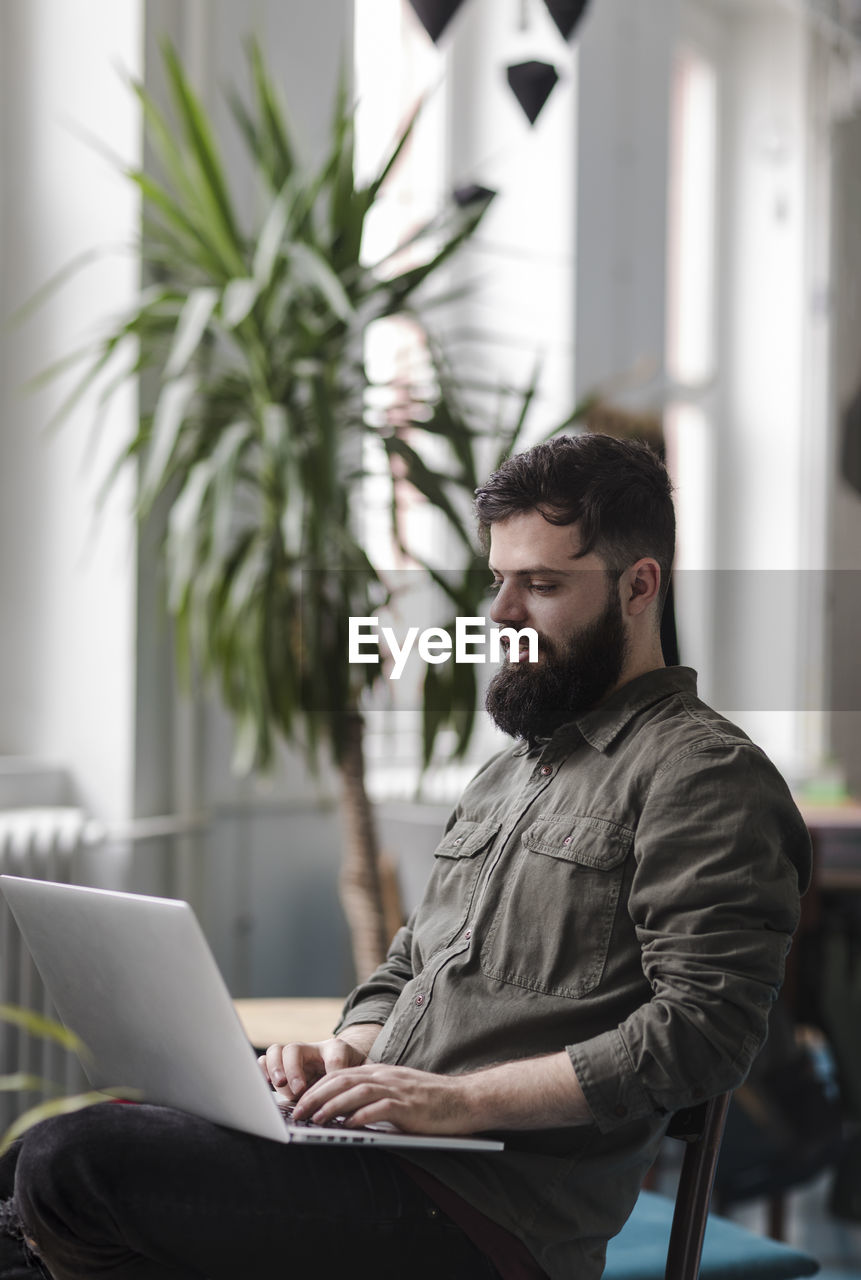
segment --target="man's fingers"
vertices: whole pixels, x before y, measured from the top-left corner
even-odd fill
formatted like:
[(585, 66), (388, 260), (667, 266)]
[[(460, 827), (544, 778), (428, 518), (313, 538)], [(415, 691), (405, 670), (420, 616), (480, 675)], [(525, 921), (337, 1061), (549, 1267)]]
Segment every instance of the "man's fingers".
[(343, 1070), (325, 1075), (308, 1089), (296, 1111), (297, 1118), (310, 1118), (322, 1108), (331, 1103), (331, 1114), (336, 1115), (351, 1109), (344, 1101), (348, 1092), (358, 1087), (368, 1086), (379, 1069), (375, 1067), (360, 1066), (349, 1070)]
[(265, 1070), (271, 1084), (276, 1088), (283, 1087), (286, 1082), (282, 1053), (284, 1046), (277, 1044), (272, 1044), (268, 1048), (264, 1057), (261, 1061), (265, 1063)]
[(285, 1045), (273, 1044), (259, 1060), (261, 1066), (269, 1082), (277, 1089), (285, 1090), (294, 1100), (316, 1082), (325, 1077), (326, 1073), (346, 1068), (355, 1062), (356, 1050), (346, 1042), (333, 1038), (319, 1043), (293, 1043)]
[(379, 1087), (371, 1081), (354, 1084), (326, 1100), (311, 1100), (310, 1105), (304, 1102), (301, 1107), (301, 1117), (320, 1123), (325, 1123), (340, 1115), (350, 1116), (355, 1112), (374, 1103), (392, 1101), (382, 1096)]
[(278, 1089), (286, 1089), (295, 1097), (305, 1089), (310, 1069), (312, 1079), (317, 1077), (313, 1066), (315, 1056), (319, 1062), (319, 1051), (315, 1045), (293, 1044), (286, 1045), (274, 1044), (269, 1046), (261, 1062), (265, 1064), (264, 1070), (271, 1084)]
[(300, 1095), (309, 1086), (325, 1074), (326, 1066), (320, 1044), (290, 1044), (283, 1047), (282, 1058), (282, 1067), (286, 1085), (294, 1098)]

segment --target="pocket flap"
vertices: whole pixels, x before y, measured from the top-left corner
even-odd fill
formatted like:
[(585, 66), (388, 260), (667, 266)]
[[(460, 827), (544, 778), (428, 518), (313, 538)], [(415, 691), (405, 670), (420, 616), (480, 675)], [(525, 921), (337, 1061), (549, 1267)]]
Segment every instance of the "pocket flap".
[(435, 850), (435, 856), (451, 858), (470, 857), (477, 853), (491, 841), (501, 827), (501, 822), (486, 821), (480, 822), (462, 819), (457, 821)]
[(633, 840), (633, 831), (609, 820), (592, 816), (563, 814), (544, 818), (534, 823), (523, 833), (522, 843), (532, 850), (550, 856), (603, 870), (610, 870), (622, 862), (630, 850)]

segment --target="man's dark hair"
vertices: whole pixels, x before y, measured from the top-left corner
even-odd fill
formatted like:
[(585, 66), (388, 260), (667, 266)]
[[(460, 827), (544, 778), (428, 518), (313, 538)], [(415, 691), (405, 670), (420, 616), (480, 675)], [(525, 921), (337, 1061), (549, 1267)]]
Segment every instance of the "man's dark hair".
[(649, 446), (638, 441), (622, 441), (607, 435), (588, 433), (557, 438), (509, 458), (476, 492), (475, 507), (483, 546), (488, 547), (490, 526), (517, 514), (537, 510), (551, 525), (577, 524), (581, 541), (580, 557), (594, 550), (604, 559), (616, 577), (637, 560), (647, 555), (657, 560), (661, 569), (661, 603), (668, 589), (675, 544), (675, 523), (671, 482), (664, 463)]

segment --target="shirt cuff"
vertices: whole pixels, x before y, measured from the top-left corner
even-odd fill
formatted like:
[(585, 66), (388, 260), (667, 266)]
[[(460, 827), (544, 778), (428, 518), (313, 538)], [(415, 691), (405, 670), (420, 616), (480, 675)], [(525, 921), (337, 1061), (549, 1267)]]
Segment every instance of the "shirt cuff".
[(381, 1026), (385, 1024), (395, 1004), (395, 999), (369, 998), (352, 1007), (342, 1015), (333, 1032), (335, 1036), (349, 1026), (364, 1023), (375, 1023)]
[(654, 1103), (642, 1085), (632, 1066), (619, 1030), (614, 1029), (583, 1042), (565, 1047), (598, 1129), (603, 1133), (608, 1133), (636, 1120), (655, 1114), (656, 1110)]

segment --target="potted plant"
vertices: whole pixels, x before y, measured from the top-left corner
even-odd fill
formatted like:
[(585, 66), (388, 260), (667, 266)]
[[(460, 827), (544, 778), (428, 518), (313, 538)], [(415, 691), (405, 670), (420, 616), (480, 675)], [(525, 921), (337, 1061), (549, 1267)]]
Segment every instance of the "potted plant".
[[(341, 891), (359, 976), (378, 964), (388, 942), (373, 813), (365, 788), (362, 699), (381, 667), (348, 663), (348, 619), (373, 614), (388, 595), (383, 575), (367, 555), (357, 523), (369, 441), (387, 458), (394, 492), (409, 486), (436, 509), (464, 555), (456, 574), (429, 570), (455, 613), (476, 614), (486, 574), (477, 577), (468, 501), (489, 461), (501, 461), (520, 434), (535, 388), (526, 390), (507, 424), (474, 422), (442, 349), (429, 333), (416, 306), (418, 293), (478, 227), (493, 194), (477, 187), (461, 194), (385, 261), (369, 265), (362, 258), (363, 229), (388, 175), (411, 136), (412, 117), (374, 180), (359, 184), (354, 173), (354, 121), (343, 84), (337, 95), (328, 154), (313, 172), (303, 166), (260, 50), (250, 46), (251, 102), (234, 95), (230, 103), (261, 191), (263, 215), (253, 229), (241, 225), (213, 129), (172, 47), (163, 49), (173, 118), (167, 118), (141, 84), (135, 86), (159, 172), (126, 170), (143, 197), (145, 216), (142, 252), (149, 279), (133, 310), (96, 343), (71, 399), (113, 367), (105, 395), (144, 370), (154, 370), (158, 394), (117, 463), (139, 462), (139, 516), (148, 517), (157, 499), (167, 514), (162, 554), (180, 670), (200, 669), (215, 680), (236, 727), (235, 766), (244, 771), (268, 766), (278, 736), (301, 749), (310, 764), (327, 752), (340, 773), (345, 835)], [(401, 382), (388, 409), (374, 412), (362, 341), (369, 324), (404, 315), (425, 334), (428, 365), (423, 376)], [(460, 752), (467, 746), (475, 704), (474, 669), (453, 665), (427, 668), (423, 752), (428, 761), (441, 726), (454, 725)], [(428, 463), (422, 442), (433, 440), (435, 465)]]

